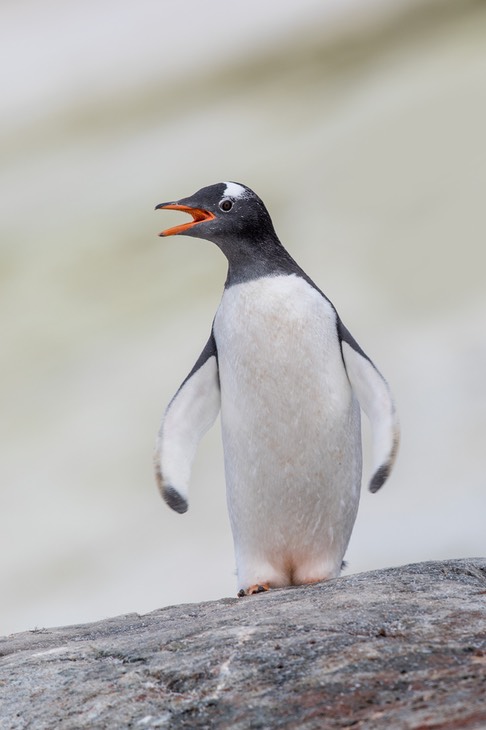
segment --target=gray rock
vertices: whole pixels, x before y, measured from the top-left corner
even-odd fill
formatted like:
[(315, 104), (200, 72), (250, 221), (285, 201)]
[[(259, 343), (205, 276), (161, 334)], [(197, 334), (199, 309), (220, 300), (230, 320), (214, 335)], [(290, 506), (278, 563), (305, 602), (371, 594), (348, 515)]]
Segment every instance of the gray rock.
[(354, 575), (311, 586), (276, 590), (243, 599), (230, 598), (213, 602), (165, 608), (143, 616), (132, 614), (85, 625), (28, 632), (0, 639), (0, 727), (9, 730), (67, 728), (222, 728), (354, 728), (372, 730), (486, 728), (486, 558), (424, 563)]

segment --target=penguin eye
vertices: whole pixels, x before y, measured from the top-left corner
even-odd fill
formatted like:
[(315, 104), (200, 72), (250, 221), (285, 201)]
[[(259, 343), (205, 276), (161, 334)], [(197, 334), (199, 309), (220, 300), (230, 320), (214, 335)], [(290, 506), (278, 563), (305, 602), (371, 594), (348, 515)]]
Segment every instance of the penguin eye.
[(228, 212), (233, 206), (233, 201), (228, 198), (224, 198), (219, 204), (220, 209), (225, 212)]

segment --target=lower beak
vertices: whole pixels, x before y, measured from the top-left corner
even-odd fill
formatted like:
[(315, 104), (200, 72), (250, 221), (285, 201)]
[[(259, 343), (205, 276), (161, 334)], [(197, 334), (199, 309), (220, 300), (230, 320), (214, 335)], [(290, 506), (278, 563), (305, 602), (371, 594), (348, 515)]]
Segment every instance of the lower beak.
[(199, 223), (211, 220), (215, 218), (214, 214), (204, 209), (194, 208), (176, 203), (164, 203), (157, 205), (155, 209), (174, 210), (185, 212), (191, 215), (193, 219), (191, 222), (172, 227), (161, 232), (159, 236), (164, 237), (181, 233), (183, 233), (190, 228)]

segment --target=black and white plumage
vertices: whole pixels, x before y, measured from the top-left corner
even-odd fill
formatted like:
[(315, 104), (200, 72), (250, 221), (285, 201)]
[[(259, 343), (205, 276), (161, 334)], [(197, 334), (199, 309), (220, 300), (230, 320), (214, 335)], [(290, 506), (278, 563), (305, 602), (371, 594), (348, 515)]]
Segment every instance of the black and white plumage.
[(333, 305), (281, 245), (264, 204), (256, 194), (244, 185), (228, 182), (205, 187), (191, 197), (156, 207), (190, 212), (194, 220), (162, 232), (161, 236), (184, 234), (213, 241), (228, 258), (228, 277), (208, 342), (195, 365), (168, 406), (158, 436), (155, 457), (156, 471), (161, 493), (168, 505), (179, 513), (187, 511), (190, 471), (199, 441), (221, 412), (228, 508), (233, 535), (240, 595), (273, 587), (314, 582), (338, 576), (358, 510), (361, 479), (360, 405), (372, 425), (374, 472), (370, 482), (371, 492), (377, 492), (389, 475), (398, 449), (399, 431), (394, 404), (387, 383), (341, 321)]

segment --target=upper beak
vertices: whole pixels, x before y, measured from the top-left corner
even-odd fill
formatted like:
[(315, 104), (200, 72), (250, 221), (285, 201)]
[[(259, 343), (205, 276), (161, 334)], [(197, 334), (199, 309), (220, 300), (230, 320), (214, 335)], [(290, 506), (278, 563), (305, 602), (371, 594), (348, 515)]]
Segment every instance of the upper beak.
[(189, 213), (193, 219), (191, 222), (172, 227), (161, 232), (159, 235), (163, 237), (182, 233), (198, 223), (211, 220), (215, 218), (214, 214), (206, 210), (192, 207), (178, 203), (170, 202), (172, 203), (162, 203), (156, 206), (155, 209), (177, 210)]

